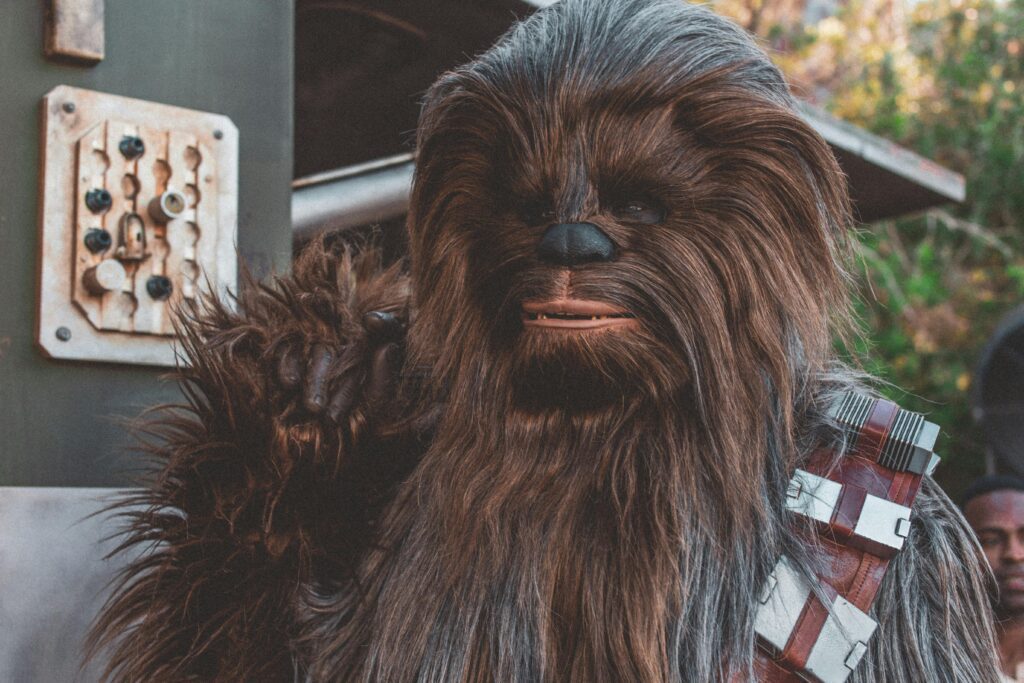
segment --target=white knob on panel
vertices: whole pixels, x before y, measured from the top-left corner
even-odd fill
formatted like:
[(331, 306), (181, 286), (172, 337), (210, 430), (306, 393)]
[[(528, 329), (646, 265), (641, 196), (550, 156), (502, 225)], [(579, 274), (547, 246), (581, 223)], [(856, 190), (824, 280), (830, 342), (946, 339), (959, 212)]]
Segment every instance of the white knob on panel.
[(112, 259), (107, 259), (83, 273), (83, 283), (88, 291), (93, 295), (100, 296), (108, 292), (122, 289), (127, 278), (126, 271), (120, 262)]

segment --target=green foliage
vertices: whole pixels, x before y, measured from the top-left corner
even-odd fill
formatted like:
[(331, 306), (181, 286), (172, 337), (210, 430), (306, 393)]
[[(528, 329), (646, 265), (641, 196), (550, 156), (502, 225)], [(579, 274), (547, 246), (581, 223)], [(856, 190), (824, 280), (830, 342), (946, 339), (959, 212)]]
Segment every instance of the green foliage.
[[(846, 351), (862, 358), (865, 368), (891, 384), (885, 391), (904, 406), (927, 413), (947, 434), (939, 446), (945, 461), (937, 476), (954, 495), (983, 468), (984, 442), (969, 416), (969, 393), (975, 360), (1001, 317), (1024, 300), (1024, 241), (1020, 230), (1024, 219), (1024, 0), (940, 0), (904, 3), (887, 0), (847, 0), (835, 15), (808, 24), (801, 19), (806, 2), (759, 24), (756, 32), (778, 52), (777, 60), (799, 94), (812, 98), (836, 115), (908, 147), (965, 175), (968, 186), (966, 203), (864, 227), (859, 239), (856, 269), (861, 288), (858, 309), (867, 340)], [(715, 8), (745, 22), (755, 1), (721, 0)]]

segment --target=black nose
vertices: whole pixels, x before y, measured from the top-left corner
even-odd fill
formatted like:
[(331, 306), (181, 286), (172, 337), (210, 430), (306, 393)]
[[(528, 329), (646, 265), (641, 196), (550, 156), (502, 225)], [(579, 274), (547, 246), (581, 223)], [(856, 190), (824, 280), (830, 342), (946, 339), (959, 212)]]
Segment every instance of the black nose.
[(595, 225), (590, 223), (572, 223), (568, 224), (555, 224), (548, 228), (538, 246), (538, 255), (542, 261), (569, 266), (582, 263), (611, 260), (615, 253), (615, 248), (610, 238)]

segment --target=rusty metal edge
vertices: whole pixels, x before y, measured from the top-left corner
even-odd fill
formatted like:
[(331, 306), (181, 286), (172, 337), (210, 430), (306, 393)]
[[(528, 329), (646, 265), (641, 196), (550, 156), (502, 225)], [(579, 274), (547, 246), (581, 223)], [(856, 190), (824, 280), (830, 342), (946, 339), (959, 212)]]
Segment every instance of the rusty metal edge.
[[(182, 361), (175, 340), (157, 341), (155, 337), (114, 332), (95, 332), (84, 316), (80, 316), (71, 301), (71, 275), (66, 255), (59, 254), (54, 259), (43, 259), (43, 250), (62, 252), (68, 247), (47, 217), (50, 213), (65, 214), (74, 191), (46, 170), (60, 158), (60, 148), (67, 143), (52, 115), (63, 101), (75, 101), (77, 95), (102, 95), (105, 99), (120, 100), (125, 107), (136, 106), (156, 107), (175, 115), (191, 118), (199, 116), (222, 132), (216, 152), (222, 156), (217, 167), (224, 187), (234, 187), (235, 200), (219, 203), (219, 222), (225, 226), (217, 245), (218, 281), (210, 283), (219, 297), (230, 304), (231, 293), (237, 286), (237, 240), (238, 216), (237, 195), (239, 130), (228, 116), (63, 85), (58, 85), (44, 95), (41, 101), (39, 196), (35, 343), (45, 357), (58, 360), (173, 367)], [(58, 326), (68, 326), (77, 335), (85, 335), (92, 348), (82, 349), (80, 343), (68, 344), (55, 339), (53, 332)], [(124, 354), (113, 351), (117, 347), (130, 349)], [(80, 114), (82, 109), (76, 108), (74, 116)]]
[(805, 120), (832, 146), (859, 157), (872, 164), (933, 192), (951, 201), (962, 202), (966, 197), (966, 184), (964, 176), (897, 144), (875, 135), (850, 123), (836, 118), (819, 108), (801, 101), (798, 106)]

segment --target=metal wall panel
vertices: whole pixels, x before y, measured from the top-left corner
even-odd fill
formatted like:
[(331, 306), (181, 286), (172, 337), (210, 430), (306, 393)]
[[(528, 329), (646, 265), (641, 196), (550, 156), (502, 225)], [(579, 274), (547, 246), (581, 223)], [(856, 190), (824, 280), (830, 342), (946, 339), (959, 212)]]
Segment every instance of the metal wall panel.
[(130, 555), (105, 558), (118, 545), (110, 536), (121, 529), (120, 520), (98, 513), (118, 495), (124, 495), (124, 490), (86, 488), (0, 487), (0, 635), (0, 681), (15, 683), (89, 683), (99, 680), (103, 662), (102, 657), (81, 670), (85, 634), (108, 594), (110, 581), (129, 560)]
[(159, 381), (160, 370), (115, 365), (54, 362), (44, 359), (33, 343), (37, 267), (41, 97), (56, 85), (64, 84), (228, 115), (240, 130), (239, 245), (242, 258), (259, 273), (287, 269), (291, 256), (290, 185), (292, 170), (293, 0), (106, 0), (105, 60), (94, 66), (76, 66), (47, 61), (43, 55), (44, 3), (39, 0), (3, 0), (0, 4), (0, 433), (0, 486), (114, 486), (129, 483), (138, 465), (125, 450), (127, 440), (117, 419), (137, 414), (142, 408), (178, 397), (174, 386)]

